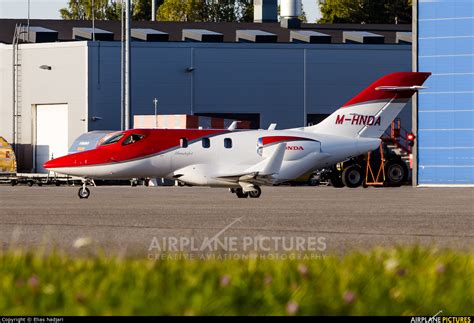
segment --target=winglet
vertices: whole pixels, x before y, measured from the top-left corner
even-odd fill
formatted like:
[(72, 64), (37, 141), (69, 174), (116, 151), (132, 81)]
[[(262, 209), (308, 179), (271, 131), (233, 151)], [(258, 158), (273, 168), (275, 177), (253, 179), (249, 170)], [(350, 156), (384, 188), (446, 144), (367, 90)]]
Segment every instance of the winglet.
[(278, 173), (280, 170), (286, 149), (286, 143), (279, 143), (272, 155), (267, 159), (265, 160), (266, 164), (261, 172), (259, 172), (259, 175), (269, 175)]
[(268, 130), (275, 130), (277, 125), (276, 123), (271, 123), (268, 128)]
[(278, 173), (280, 170), (284, 156), (286, 148), (286, 143), (281, 143), (276, 146), (274, 152), (267, 158), (263, 160), (257, 164), (251, 167), (244, 172), (246, 174), (256, 172), (260, 176), (270, 175)]
[(233, 121), (229, 127), (227, 129), (231, 131), (236, 129), (239, 121)]

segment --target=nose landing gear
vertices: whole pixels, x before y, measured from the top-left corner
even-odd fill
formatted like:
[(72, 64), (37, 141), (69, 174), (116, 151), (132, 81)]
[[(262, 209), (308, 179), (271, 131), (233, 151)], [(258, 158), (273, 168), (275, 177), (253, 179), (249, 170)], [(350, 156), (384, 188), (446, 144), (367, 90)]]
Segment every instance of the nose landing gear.
[(82, 199), (86, 199), (90, 196), (90, 192), (89, 188), (88, 188), (84, 185), (79, 189), (78, 194), (79, 198)]
[(95, 186), (95, 184), (93, 180), (91, 179), (83, 179), (82, 181), (82, 185), (78, 192), (78, 197), (81, 199), (88, 199), (90, 195), (90, 191), (88, 187), (87, 189), (87, 185), (91, 185)]

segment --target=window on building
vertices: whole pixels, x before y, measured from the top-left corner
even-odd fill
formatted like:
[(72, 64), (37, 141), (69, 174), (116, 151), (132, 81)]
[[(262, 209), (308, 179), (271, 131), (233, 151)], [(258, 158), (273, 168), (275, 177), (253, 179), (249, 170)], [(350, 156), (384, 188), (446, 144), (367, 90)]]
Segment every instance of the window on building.
[(183, 148), (187, 148), (188, 146), (188, 139), (183, 137), (184, 138), (180, 138), (180, 147)]
[(224, 141), (224, 146), (227, 150), (228, 149), (232, 148), (232, 139), (230, 138), (225, 138)]
[(202, 147), (205, 148), (210, 148), (210, 139), (208, 138), (203, 138), (202, 141)]

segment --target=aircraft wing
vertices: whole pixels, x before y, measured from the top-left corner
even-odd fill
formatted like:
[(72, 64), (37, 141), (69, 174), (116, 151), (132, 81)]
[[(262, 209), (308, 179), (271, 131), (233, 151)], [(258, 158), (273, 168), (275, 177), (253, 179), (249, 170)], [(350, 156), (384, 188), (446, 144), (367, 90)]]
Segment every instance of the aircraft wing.
[(241, 182), (257, 184), (270, 183), (272, 182), (272, 175), (277, 174), (281, 167), (283, 160), (286, 148), (286, 143), (279, 143), (272, 155), (267, 158), (259, 163), (250, 167), (242, 172), (226, 174), (220, 174), (215, 178), (236, 182)]

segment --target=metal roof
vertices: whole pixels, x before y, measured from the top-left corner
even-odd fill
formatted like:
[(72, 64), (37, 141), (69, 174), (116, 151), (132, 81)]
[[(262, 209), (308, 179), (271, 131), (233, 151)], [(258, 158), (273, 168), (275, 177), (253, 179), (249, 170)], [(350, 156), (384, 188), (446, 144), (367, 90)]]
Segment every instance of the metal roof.
[(311, 30), (291, 30), (290, 35), (290, 41), (293, 42), (317, 43), (331, 43), (331, 36), (327, 34), (322, 33)]
[(95, 39), (99, 41), (113, 41), (114, 39), (114, 33), (113, 33), (109, 31), (97, 28), (81, 27), (73, 27), (72, 36), (73, 39), (78, 40), (92, 40), (93, 38), (93, 34), (95, 34)]
[(41, 27), (34, 26), (30, 26), (25, 30), (28, 34), (27, 38), (29, 42), (37, 43), (44, 42), (56, 42), (58, 39), (58, 32), (54, 30)]
[(147, 28), (132, 28), (131, 31), (131, 36), (133, 39), (150, 42), (151, 41), (168, 41), (169, 39), (169, 34), (164, 32), (153, 29)]
[(412, 33), (410, 32), (396, 32), (396, 42), (399, 43), (407, 43), (411, 44), (412, 42)]
[(222, 42), (225, 36), (221, 33), (216, 32), (205, 29), (183, 29), (182, 32), (182, 40), (184, 41), (188, 41), (211, 42)]
[[(182, 41), (182, 33), (183, 29), (204, 29), (223, 34), (223, 42), (235, 42), (237, 30), (259, 30), (271, 33), (277, 35), (277, 41), (281, 43), (286, 43), (290, 42), (290, 34), (292, 29), (282, 28), (279, 23), (239, 23), (217, 22), (202, 23), (200, 22), (163, 22), (141, 21), (134, 21), (131, 28), (144, 29), (155, 29), (169, 34), (169, 41)], [(396, 32), (411, 32), (411, 25), (357, 24), (308, 24), (302, 23), (300, 30), (308, 30), (330, 35), (332, 43), (343, 43), (343, 31), (361, 31), (373, 33), (384, 36), (384, 44), (396, 44)], [(74, 40), (73, 35), (73, 27), (92, 28), (92, 21), (78, 20), (41, 20), (31, 19), (30, 25), (37, 26), (58, 31), (58, 41), (69, 41)], [(0, 19), (0, 43), (11, 43), (13, 38), (14, 29), (16, 24), (27, 24), (26, 19)], [(96, 21), (95, 26), (99, 29), (107, 30), (113, 33), (113, 40), (120, 41), (121, 25), (120, 21)]]
[(351, 43), (372, 44), (383, 44), (384, 42), (384, 36), (370, 32), (364, 31), (343, 31), (343, 41), (346, 43)]
[(243, 41), (247, 42), (264, 43), (274, 43), (278, 41), (278, 37), (276, 34), (260, 30), (254, 29), (251, 29), (247, 30), (236, 30), (236, 42)]

